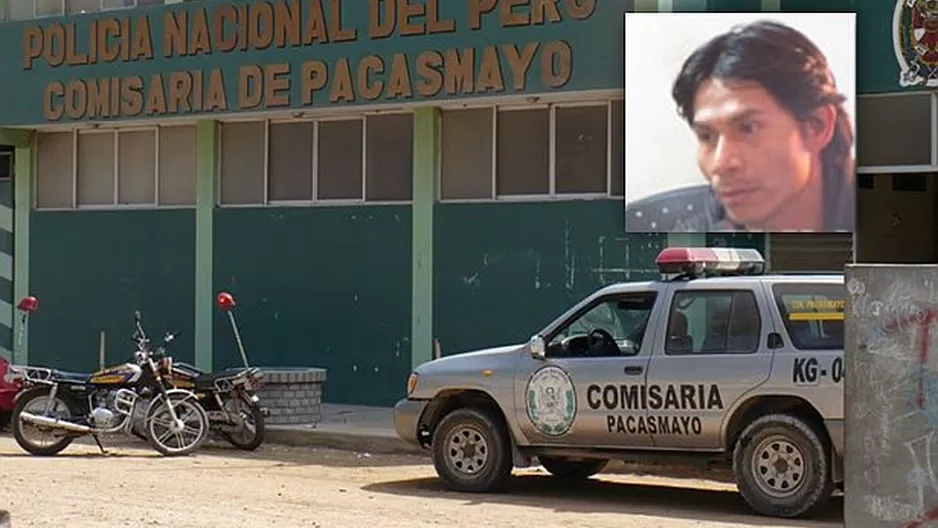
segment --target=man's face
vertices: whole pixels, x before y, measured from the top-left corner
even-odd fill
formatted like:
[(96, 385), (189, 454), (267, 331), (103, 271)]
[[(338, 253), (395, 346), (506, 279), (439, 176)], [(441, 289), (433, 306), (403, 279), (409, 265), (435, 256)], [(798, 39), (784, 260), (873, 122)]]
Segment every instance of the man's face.
[(819, 166), (819, 149), (816, 141), (805, 140), (799, 121), (776, 102), (767, 90), (757, 83), (742, 83), (712, 79), (700, 84), (694, 103), (695, 112), (693, 128), (698, 140), (698, 166), (711, 185), (732, 220), (748, 226), (759, 227), (796, 198), (809, 186), (813, 169)]

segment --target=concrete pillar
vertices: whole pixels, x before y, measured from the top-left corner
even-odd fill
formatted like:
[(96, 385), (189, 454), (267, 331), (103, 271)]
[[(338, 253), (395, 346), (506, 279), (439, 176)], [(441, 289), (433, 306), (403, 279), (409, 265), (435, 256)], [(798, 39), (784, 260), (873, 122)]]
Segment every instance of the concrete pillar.
[(33, 202), (33, 183), (35, 179), (36, 156), (35, 149), (35, 134), (32, 130), (14, 129), (0, 129), (0, 144), (14, 146), (13, 205), (12, 214), (0, 221), (2, 225), (12, 224), (13, 246), (12, 269), (6, 270), (12, 272), (13, 296), (9, 310), (12, 318), (13, 344), (9, 359), (14, 363), (24, 364), (28, 363), (28, 328), (15, 309), (16, 303), (22, 298), (30, 294), (30, 218)]
[(203, 370), (213, 370), (214, 275), (213, 270), (213, 221), (217, 192), (217, 160), (218, 122), (213, 120), (201, 120), (197, 122), (196, 140), (197, 146), (196, 218), (195, 285), (194, 312), (195, 316), (194, 357), (196, 366)]
[[(938, 265), (848, 265), (845, 272), (846, 296), (845, 310), (844, 391), (845, 496), (844, 523), (846, 527), (903, 526), (929, 526), (931, 519), (938, 518), (938, 347)], [(797, 355), (804, 357), (821, 356), (805, 351)], [(830, 398), (840, 397), (837, 392), (830, 392)]]
[(433, 359), (434, 340), (433, 331), (434, 232), (433, 223), (440, 163), (440, 110), (434, 107), (417, 108), (414, 115), (413, 148), (412, 255), (412, 327), (411, 350), (412, 367)]

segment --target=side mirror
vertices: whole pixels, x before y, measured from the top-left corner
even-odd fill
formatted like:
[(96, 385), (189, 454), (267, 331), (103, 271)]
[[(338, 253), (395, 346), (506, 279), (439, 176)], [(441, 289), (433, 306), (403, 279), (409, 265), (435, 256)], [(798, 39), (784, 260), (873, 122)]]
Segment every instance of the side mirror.
[(226, 292), (222, 292), (217, 295), (216, 301), (219, 308), (223, 311), (228, 311), (234, 308), (236, 303), (232, 295)]
[(31, 313), (38, 310), (38, 299), (33, 296), (27, 296), (20, 300), (17, 305), (17, 309), (23, 312)]
[(543, 338), (539, 335), (534, 335), (529, 339), (528, 345), (529, 351), (532, 357), (536, 359), (545, 359), (545, 346)]

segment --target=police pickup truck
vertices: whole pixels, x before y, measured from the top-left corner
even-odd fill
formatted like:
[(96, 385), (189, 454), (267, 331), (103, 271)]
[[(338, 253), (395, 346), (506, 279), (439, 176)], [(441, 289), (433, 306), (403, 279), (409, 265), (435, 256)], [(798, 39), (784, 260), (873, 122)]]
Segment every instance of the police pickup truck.
[(844, 275), (767, 275), (762, 254), (749, 248), (666, 248), (656, 258), (661, 280), (613, 284), (592, 293), (535, 334), (527, 343), (458, 354), (423, 363), (408, 377), (406, 397), (393, 408), (396, 433), (407, 442), (430, 449), (439, 478), (449, 489), (472, 492), (497, 491), (517, 467), (531, 466), (533, 457), (552, 475), (567, 479), (584, 479), (601, 472), (609, 460), (679, 464), (688, 460), (731, 466), (740, 493), (755, 512), (774, 517), (805, 517), (823, 506), (843, 481), (843, 357)]

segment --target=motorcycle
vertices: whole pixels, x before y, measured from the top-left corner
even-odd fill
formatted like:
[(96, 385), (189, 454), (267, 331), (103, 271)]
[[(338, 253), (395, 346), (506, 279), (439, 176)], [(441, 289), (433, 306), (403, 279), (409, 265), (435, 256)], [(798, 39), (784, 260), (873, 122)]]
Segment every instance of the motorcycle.
[[(145, 438), (154, 449), (165, 456), (189, 455), (199, 449), (207, 438), (210, 426), (208, 415), (193, 392), (184, 389), (168, 388), (160, 370), (171, 360), (161, 347), (155, 351), (149, 349), (150, 342), (142, 328), (140, 312), (134, 311), (135, 327), (132, 339), (136, 345), (132, 362), (104, 368), (91, 374), (66, 372), (51, 368), (13, 365), (9, 368), (22, 384), (11, 419), (14, 439), (25, 451), (38, 456), (52, 456), (58, 454), (79, 437), (91, 435), (103, 453), (107, 453), (98, 436), (121, 433), (135, 436), (134, 425), (142, 422)], [(58, 434), (48, 446), (30, 436), (31, 429)], [(34, 311), (37, 305), (25, 309)]]
[(263, 374), (257, 367), (250, 367), (232, 311), (235, 305), (234, 297), (226, 292), (220, 292), (215, 300), (219, 308), (227, 313), (244, 366), (215, 372), (205, 372), (188, 363), (176, 362), (165, 364), (164, 376), (173, 387), (191, 389), (200, 399), (209, 416), (214, 431), (236, 448), (248, 451), (256, 450), (265, 440), (265, 421), (268, 411), (260, 405), (260, 400), (256, 393), (263, 383)]

